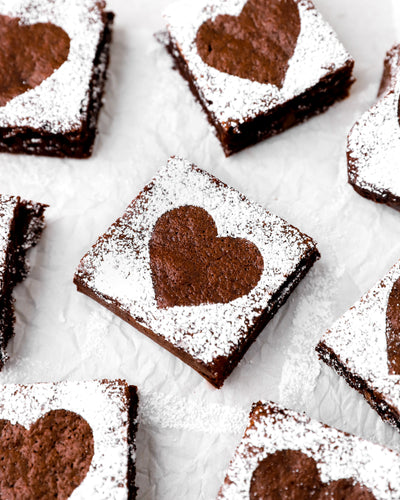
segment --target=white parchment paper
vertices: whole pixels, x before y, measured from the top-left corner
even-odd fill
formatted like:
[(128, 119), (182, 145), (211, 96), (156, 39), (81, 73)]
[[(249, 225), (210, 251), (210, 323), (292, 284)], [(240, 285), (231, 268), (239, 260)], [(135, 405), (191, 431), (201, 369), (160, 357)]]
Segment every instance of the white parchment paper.
[[(346, 134), (356, 119), (375, 101), (386, 50), (400, 38), (398, 0), (315, 0), (356, 61), (356, 81), (350, 98), (310, 121), (226, 160), (203, 114), (181, 77), (172, 69), (169, 57), (153, 38), (153, 33), (163, 27), (161, 13), (170, 0), (109, 0), (109, 5), (117, 14), (106, 104), (101, 116), (99, 134), (93, 159), (81, 161), (2, 155), (0, 159), (1, 192), (48, 203), (47, 228), (37, 248), (29, 254), (32, 268), (29, 278), (16, 289), (17, 333), (9, 348), (11, 358), (0, 376), (0, 383), (119, 377), (139, 386), (141, 401), (137, 456), (139, 499), (214, 499), (231, 456), (240, 439), (252, 401), (268, 398), (294, 409), (306, 411), (311, 417), (400, 451), (400, 435), (384, 423), (354, 390), (327, 368), (321, 367), (313, 351), (321, 333), (400, 258), (400, 213), (359, 197), (347, 183), (345, 154)], [(90, 299), (77, 293), (71, 279), (79, 260), (94, 241), (114, 221), (171, 154), (183, 155), (312, 236), (319, 244), (322, 258), (263, 332), (221, 390), (215, 390), (190, 368)]]

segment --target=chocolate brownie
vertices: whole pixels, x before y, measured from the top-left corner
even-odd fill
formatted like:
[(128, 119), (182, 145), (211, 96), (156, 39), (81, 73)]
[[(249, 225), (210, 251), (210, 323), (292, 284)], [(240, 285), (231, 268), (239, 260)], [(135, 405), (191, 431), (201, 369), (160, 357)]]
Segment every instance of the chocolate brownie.
[(353, 82), (352, 74), (354, 62), (337, 38), (331, 27), (327, 24), (309, 0), (205, 0), (197, 1), (185, 0), (171, 5), (164, 14), (168, 30), (160, 38), (173, 58), (176, 67), (188, 82), (192, 92), (202, 106), (227, 156), (237, 152), (266, 138), (281, 132), (313, 115), (324, 111), (335, 102), (346, 97)]
[(74, 278), (77, 289), (91, 297), (183, 360), (214, 385), (219, 388), (238, 363), (257, 336), (319, 257), (319, 253), (313, 240), (285, 222), (202, 170), (179, 158), (172, 157), (168, 163), (131, 203), (122, 217), (113, 224), (82, 259)]
[(23, 153), (63, 157), (87, 158), (91, 155), (96, 134), (98, 117), (102, 102), (108, 64), (113, 14), (105, 11), (105, 2), (97, 0), (25, 0), (18, 2), (0, 1), (0, 152)]
[(400, 455), (388, 449), (329, 427), (294, 411), (290, 411), (272, 403), (259, 402), (252, 407), (249, 424), (229, 466), (225, 480), (218, 494), (218, 499), (256, 500), (312, 500), (332, 499), (361, 500), (394, 500), (400, 498), (400, 481), (398, 472), (400, 465)]
[(42, 498), (63, 500), (68, 498), (81, 499), (134, 499), (136, 495), (135, 480), (135, 439), (137, 411), (137, 389), (120, 380), (50, 383), (27, 385), (0, 385), (0, 498), (17, 498), (21, 500), (29, 500)]
[(26, 277), (29, 269), (26, 259), (26, 252), (38, 242), (44, 227), (44, 212), (47, 206), (42, 204), (24, 200), (18, 197), (0, 195), (0, 370), (7, 359), (6, 347), (14, 332), (14, 301), (12, 294), (14, 287)]
[(387, 275), (368, 292), (333, 325), (323, 336), (317, 347), (320, 358), (340, 375), (354, 388), (359, 391), (382, 418), (400, 430), (400, 362), (400, 261), (392, 267)]
[(400, 76), (400, 45), (395, 45), (387, 54), (384, 64), (384, 70), (378, 96), (378, 102), (367, 111), (353, 127), (348, 136), (347, 154), (348, 168), (348, 181), (360, 195), (379, 203), (384, 203), (400, 211), (400, 178), (398, 166), (400, 154), (400, 126), (399, 122)]

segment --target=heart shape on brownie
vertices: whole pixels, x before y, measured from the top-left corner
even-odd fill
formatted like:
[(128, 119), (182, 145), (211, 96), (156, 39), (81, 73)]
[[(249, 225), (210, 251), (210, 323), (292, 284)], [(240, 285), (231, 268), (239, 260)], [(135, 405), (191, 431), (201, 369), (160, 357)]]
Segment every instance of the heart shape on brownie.
[(11, 18), (0, 14), (0, 35), (2, 46), (0, 53), (0, 107), (4, 105), (17, 96), (36, 87), (49, 77), (67, 60), (70, 46), (70, 38), (63, 29), (51, 23), (38, 23), (30, 25), (23, 24), (19, 18)]
[(90, 426), (82, 417), (73, 412), (64, 410), (54, 410), (47, 413), (33, 424), (29, 430), (18, 424), (12, 424), (7, 420), (0, 420), (0, 486), (1, 498), (17, 498), (26, 500), (35, 498), (66, 500), (85, 478), (89, 469), (94, 452), (93, 434)]
[(386, 337), (387, 351), (389, 374), (392, 375), (400, 375), (400, 276), (394, 283), (391, 289), (387, 303), (386, 316)]
[(231, 75), (265, 84), (271, 84), (282, 88), (290, 60), (294, 53), (301, 28), (300, 14), (296, 0), (248, 0), (244, 6), (239, 16), (219, 15), (214, 19), (209, 19), (200, 26), (196, 36), (196, 44), (199, 55), (206, 64)]
[(246, 239), (229, 237), (219, 237), (214, 220), (207, 211), (199, 207), (189, 205), (177, 208), (163, 214), (156, 223), (149, 242), (150, 260), (153, 284), (158, 308), (165, 308), (180, 306), (197, 306), (203, 304), (227, 303), (247, 294), (257, 285), (264, 268), (263, 258), (256, 245)]
[(359, 500), (375, 500), (375, 496), (369, 489), (352, 479), (341, 479), (324, 483), (321, 480), (316, 461), (299, 450), (286, 450), (276, 451), (260, 462), (252, 475), (250, 489), (250, 500), (268, 500), (272, 499), (291, 500), (311, 500), (334, 499)]

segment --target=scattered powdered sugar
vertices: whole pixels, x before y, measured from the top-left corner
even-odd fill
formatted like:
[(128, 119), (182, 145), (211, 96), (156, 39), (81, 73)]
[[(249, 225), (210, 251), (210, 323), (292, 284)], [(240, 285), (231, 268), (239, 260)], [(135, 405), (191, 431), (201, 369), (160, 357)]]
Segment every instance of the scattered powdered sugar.
[[(333, 305), (338, 294), (337, 284), (343, 272), (338, 262), (334, 261), (329, 267), (325, 257), (325, 267), (316, 268), (310, 271), (310, 275), (318, 275), (313, 280), (313, 276), (303, 285), (301, 295), (297, 299), (294, 308), (294, 319), (289, 329), (294, 332), (291, 342), (285, 354), (285, 362), (283, 367), (279, 386), (280, 402), (286, 406), (292, 408), (304, 409), (312, 398), (320, 371), (321, 365), (314, 347), (319, 341), (321, 333), (321, 325), (328, 325), (335, 319)], [(317, 302), (319, 307), (314, 307)]]
[(100, 499), (126, 499), (128, 490), (127, 479), (128, 455), (129, 451), (128, 440), (128, 404), (126, 396), (126, 385), (118, 381), (91, 381), (89, 382), (66, 382), (37, 384), (24, 386), (13, 384), (1, 386), (0, 395), (0, 418), (9, 420), (13, 424), (17, 423), (28, 429), (35, 422), (41, 417), (52, 410), (63, 409), (76, 413), (85, 419), (92, 429), (94, 441), (94, 455), (88, 472), (85, 478), (69, 497), (73, 500), (93, 498)]
[(103, 1), (97, 0), (18, 0), (11, 2), (7, 0), (0, 0), (0, 14), (20, 18), (22, 23), (26, 24), (45, 23), (50, 22), (62, 28), (70, 38), (70, 49), (67, 61), (48, 78), (38, 86), (16, 97), (0, 108), (0, 127), (29, 127), (53, 133), (61, 133), (70, 132), (80, 128), (83, 120), (87, 114), (89, 99), (89, 87), (93, 70), (93, 63), (101, 34), (104, 28), (104, 23), (102, 16), (104, 5)]
[(139, 413), (140, 425), (151, 425), (163, 429), (177, 429), (208, 433), (215, 433), (219, 434), (224, 433), (239, 434), (243, 433), (247, 419), (247, 412), (241, 409), (219, 404), (204, 404), (204, 400), (200, 397), (188, 398), (183, 398), (168, 394), (153, 392), (147, 392), (140, 390), (140, 404)]
[(247, 429), (227, 472), (228, 479), (222, 487), (219, 497), (231, 500), (241, 500), (249, 497), (250, 482), (254, 471), (259, 463), (269, 455), (281, 450), (298, 450), (315, 460), (323, 482), (335, 481), (344, 478), (353, 479), (371, 490), (377, 499), (382, 500), (400, 498), (400, 481), (398, 472), (400, 467), (400, 457), (397, 453), (354, 436), (348, 435), (310, 419), (304, 415), (284, 409), (271, 403), (259, 403), (253, 407), (251, 415), (253, 422)]
[(197, 85), (201, 98), (207, 107), (225, 127), (236, 126), (249, 118), (253, 118), (261, 113), (265, 113), (311, 88), (330, 73), (343, 67), (352, 60), (332, 29), (323, 19), (309, 0), (295, 0), (298, 5), (301, 21), (301, 29), (295, 52), (292, 56), (282, 89), (270, 84), (262, 84), (221, 72), (205, 63), (197, 53), (196, 34), (201, 25), (209, 19), (213, 19), (220, 14), (239, 16), (247, 0), (223, 0), (219, 2), (212, 0), (190, 1), (185, 0), (171, 5), (164, 14), (170, 36), (179, 48)]
[[(210, 363), (219, 356), (230, 356), (263, 312), (271, 308), (275, 300), (272, 296), (283, 287), (287, 279), (297, 275), (300, 261), (315, 251), (315, 243), (296, 229), (258, 205), (249, 201), (237, 191), (215, 180), (210, 175), (179, 158), (171, 158), (166, 167), (162, 168), (154, 179), (130, 205), (123, 216), (113, 225), (82, 260), (77, 271), (77, 277), (102, 300), (107, 302), (118, 301), (121, 309), (129, 314), (135, 321), (204, 363)], [(181, 306), (164, 309), (158, 308), (153, 288), (148, 245), (154, 226), (161, 215), (170, 210), (185, 205), (194, 205), (205, 209), (215, 221), (219, 235), (247, 239), (257, 246), (264, 259), (264, 268), (259, 282), (250, 293), (226, 304), (208, 304), (196, 306)]]
[(367, 293), (333, 325), (331, 329), (325, 333), (321, 341), (337, 355), (351, 373), (360, 377), (365, 381), (371, 389), (380, 393), (385, 401), (400, 411), (400, 375), (389, 375), (386, 340), (386, 314), (388, 298), (393, 285), (400, 275), (400, 260), (391, 269), (384, 279), (377, 284)]
[(400, 49), (390, 51), (390, 64), (392, 72), (392, 79), (388, 88), (373, 107), (365, 113), (352, 129), (348, 137), (348, 145), (347, 149), (350, 156), (349, 169), (350, 180), (354, 184), (373, 193), (385, 195), (388, 191), (396, 196), (400, 196), (400, 136), (399, 113), (400, 83)]
[(105, 359), (107, 356), (106, 346), (105, 341), (109, 333), (110, 319), (111, 313), (104, 309), (97, 309), (96, 311), (92, 311), (88, 317), (76, 328), (76, 331), (85, 332), (85, 341), (81, 348), (82, 356), (87, 359), (91, 359), (96, 358)]

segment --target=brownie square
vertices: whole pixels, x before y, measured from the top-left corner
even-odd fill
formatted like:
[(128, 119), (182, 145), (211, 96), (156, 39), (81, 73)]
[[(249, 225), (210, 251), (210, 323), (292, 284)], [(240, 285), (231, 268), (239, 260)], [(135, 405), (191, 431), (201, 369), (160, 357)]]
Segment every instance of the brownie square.
[(362, 439), (331, 428), (294, 411), (290, 411), (272, 403), (259, 402), (252, 407), (249, 424), (229, 466), (225, 480), (218, 494), (218, 499), (240, 500), (251, 499), (311, 499), (320, 500), (324, 499), (393, 500), (400, 497), (400, 481), (398, 473), (400, 465), (400, 455), (390, 450)]
[(76, 499), (132, 499), (136, 497), (135, 478), (135, 440), (137, 409), (137, 389), (120, 380), (44, 383), (29, 385), (0, 385), (0, 498), (16, 498), (26, 500), (43, 498)]
[(323, 336), (316, 349), (319, 354), (320, 359), (333, 368), (339, 375), (343, 376), (350, 386), (358, 390), (385, 421), (400, 429), (400, 371), (400, 261), (391, 268), (386, 276), (369, 291), (335, 323)]
[(26, 277), (29, 269), (26, 254), (28, 250), (37, 244), (45, 225), (44, 220), (44, 212), (47, 206), (42, 204), (24, 200), (17, 196), (8, 196), (0, 195), (0, 370), (8, 358), (6, 351), (6, 347), (9, 341), (14, 334), (14, 323), (15, 319), (14, 308), (14, 301), (12, 294), (14, 287)]
[(368, 110), (355, 124), (348, 135), (347, 154), (349, 182), (357, 193), (376, 202), (386, 204), (400, 211), (400, 177), (399, 173), (400, 139), (400, 45), (396, 45), (388, 51), (384, 63), (384, 69), (377, 103)]
[(324, 21), (310, 0), (203, 0), (197, 1), (185, 0), (173, 4), (165, 11), (166, 33), (160, 38), (173, 58), (176, 67), (188, 82), (192, 92), (202, 106), (227, 156), (239, 151), (266, 138), (281, 132), (313, 115), (324, 111), (335, 102), (346, 97), (353, 82), (352, 74), (354, 61), (339, 41), (332, 28)]
[(319, 253), (313, 240), (212, 176), (180, 158), (172, 157), (167, 164), (131, 203), (122, 217), (113, 224), (82, 259), (73, 280), (80, 291), (91, 297), (183, 360), (215, 386), (220, 387), (257, 336), (319, 257)]
[(79, 158), (86, 158), (91, 155), (96, 134), (98, 117), (102, 102), (108, 64), (113, 14), (105, 11), (105, 2), (97, 0), (24, 0), (17, 2), (2, 0), (0, 4), (0, 133), (0, 151), (4, 152)]

